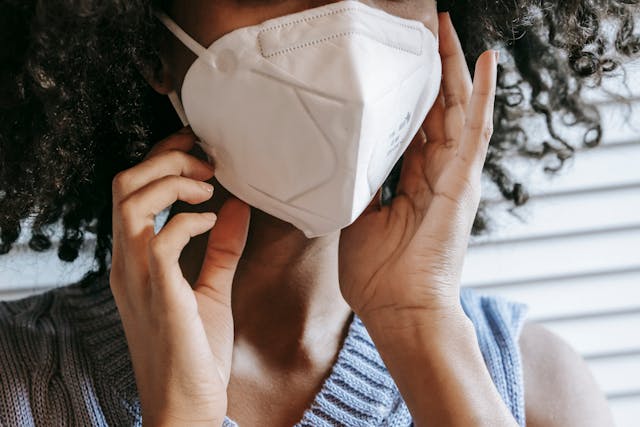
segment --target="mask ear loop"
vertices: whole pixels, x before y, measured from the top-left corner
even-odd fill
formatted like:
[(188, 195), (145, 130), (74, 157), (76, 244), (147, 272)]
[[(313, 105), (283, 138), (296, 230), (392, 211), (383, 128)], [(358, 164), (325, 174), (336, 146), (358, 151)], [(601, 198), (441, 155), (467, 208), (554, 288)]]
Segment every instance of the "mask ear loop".
[(176, 91), (173, 91), (168, 94), (168, 97), (174, 109), (178, 115), (183, 125), (183, 126), (187, 126), (189, 123), (183, 106), (178, 96)]
[[(215, 61), (211, 53), (188, 34), (170, 18), (167, 14), (160, 10), (154, 10), (153, 13), (173, 35), (177, 38), (190, 50), (198, 57), (206, 59), (208, 64), (213, 68), (217, 68)], [(188, 120), (183, 106), (175, 90), (168, 94), (168, 96), (170, 101), (184, 126), (188, 125)]]
[[(165, 26), (172, 33), (188, 48), (196, 55), (199, 57), (206, 57), (211, 58), (211, 53), (188, 34), (167, 15), (162, 10), (154, 10), (153, 13)], [(215, 68), (215, 62), (212, 61), (211, 65)]]

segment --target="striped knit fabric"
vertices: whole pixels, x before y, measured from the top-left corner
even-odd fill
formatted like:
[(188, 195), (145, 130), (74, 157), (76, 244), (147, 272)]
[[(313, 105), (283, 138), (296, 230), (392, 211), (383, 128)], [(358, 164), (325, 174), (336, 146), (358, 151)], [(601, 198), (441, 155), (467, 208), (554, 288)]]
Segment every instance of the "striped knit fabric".
[[(137, 426), (142, 424), (137, 390), (122, 325), (105, 274), (85, 287), (75, 284), (16, 301), (0, 302), (0, 426), (68, 425), (73, 426)], [(311, 406), (296, 426), (412, 426), (411, 416), (393, 380), (389, 374), (361, 320), (354, 314), (348, 333), (331, 372)], [(498, 390), (520, 425), (525, 424), (522, 372), (517, 342), (526, 312), (526, 306), (481, 295), (465, 289), (461, 297), (463, 308), (475, 325), (479, 343), (489, 371)], [(233, 420), (226, 418), (224, 426), (238, 426)]]

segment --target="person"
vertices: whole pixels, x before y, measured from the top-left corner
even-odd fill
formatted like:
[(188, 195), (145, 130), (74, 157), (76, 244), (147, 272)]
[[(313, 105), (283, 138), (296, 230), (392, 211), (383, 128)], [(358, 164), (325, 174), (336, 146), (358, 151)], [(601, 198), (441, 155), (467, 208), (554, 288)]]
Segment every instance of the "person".
[[(512, 182), (502, 160), (511, 151), (544, 159), (548, 153), (563, 162), (574, 148), (560, 136), (552, 119), (559, 113), (567, 126), (582, 129), (585, 145), (597, 145), (601, 134), (596, 111), (580, 100), (582, 84), (599, 81), (618, 66), (618, 58), (639, 52), (640, 39), (634, 32), (636, 1), (501, 2), (451, 2), (450, 13), (437, 13), (435, 0), (362, 0), (366, 5), (398, 17), (419, 22), (438, 39), (442, 68), (442, 88), (397, 167), (361, 215), (349, 227), (311, 239), (294, 226), (236, 198), (214, 178), (215, 170), (190, 127), (181, 127), (164, 94), (179, 93), (196, 56), (158, 21), (153, 11), (161, 10), (203, 47), (232, 31), (331, 3), (305, 0), (138, 1), (45, 2), (2, 0), (0, 115), (0, 234), (5, 254), (20, 234), (20, 221), (35, 212), (29, 246), (38, 252), (49, 249), (52, 226), (62, 219), (63, 235), (57, 252), (62, 261), (76, 259), (86, 232), (96, 232), (96, 266), (80, 282), (16, 301), (0, 303), (0, 425), (330, 425), (387, 426), (466, 425), (601, 426), (613, 424), (606, 401), (583, 361), (566, 343), (542, 327), (525, 321), (526, 306), (460, 288), (460, 274), (469, 235), (483, 230), (488, 223), (480, 202), (480, 179), (483, 171), (492, 178), (505, 197), (519, 206), (527, 201), (523, 184)], [(547, 120), (550, 139), (533, 146), (519, 122), (527, 105)], [(603, 19), (617, 24), (614, 42), (604, 38)], [(155, 219), (169, 207), (169, 217), (157, 233)], [(479, 56), (472, 80), (467, 66)], [(211, 98), (211, 109), (226, 108)], [(501, 56), (487, 47), (501, 47)]]

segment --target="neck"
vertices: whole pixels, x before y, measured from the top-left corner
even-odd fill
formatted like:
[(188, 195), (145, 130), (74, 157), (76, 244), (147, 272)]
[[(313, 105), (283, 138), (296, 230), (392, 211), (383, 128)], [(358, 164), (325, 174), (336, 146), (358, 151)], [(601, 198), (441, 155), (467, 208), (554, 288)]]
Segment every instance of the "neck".
[(307, 240), (301, 232), (279, 224), (271, 224), (272, 219), (265, 214), (255, 210), (251, 213), (255, 219), (254, 228), (250, 228), (249, 239), (234, 282), (232, 301), (236, 334), (245, 341), (259, 348), (282, 355), (289, 353), (293, 357), (292, 348), (306, 353), (311, 349), (317, 349), (338, 337), (350, 311), (340, 292), (338, 281), (338, 234)]
[[(327, 348), (338, 349), (351, 311), (340, 292), (338, 278), (338, 248), (339, 232), (319, 238), (309, 239), (291, 225), (253, 208), (247, 243), (234, 278), (232, 294), (232, 306), (235, 334), (235, 346), (249, 349), (259, 355), (266, 363), (290, 366), (294, 363), (314, 363), (333, 356), (335, 352), (327, 352)], [(180, 262), (185, 277), (191, 283), (195, 283), (206, 249), (208, 233), (192, 239), (181, 255)], [(217, 210), (229, 195), (215, 180), (215, 195), (211, 200), (195, 207), (179, 202), (174, 203), (170, 216), (181, 211), (196, 211)]]

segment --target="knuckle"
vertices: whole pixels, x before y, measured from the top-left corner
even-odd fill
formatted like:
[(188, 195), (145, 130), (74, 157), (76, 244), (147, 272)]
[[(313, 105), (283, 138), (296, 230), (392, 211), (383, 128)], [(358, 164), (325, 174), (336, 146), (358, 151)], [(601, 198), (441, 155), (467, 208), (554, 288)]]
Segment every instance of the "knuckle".
[(119, 268), (115, 268), (113, 265), (109, 272), (109, 283), (111, 288), (115, 288), (119, 287), (119, 283), (121, 283), (120, 279), (121, 273), (120, 275), (120, 270)]
[(114, 269), (111, 269), (109, 277), (109, 285), (112, 292), (116, 300), (120, 299), (124, 292), (124, 288), (122, 285), (123, 282), (121, 278), (121, 274)]
[(122, 222), (127, 222), (136, 215), (136, 208), (135, 199), (131, 197), (128, 197), (118, 203), (116, 211), (118, 212)]
[(179, 162), (186, 161), (190, 156), (185, 152), (175, 148), (167, 148), (161, 152), (158, 156), (164, 157), (168, 161), (172, 161)]
[(173, 221), (178, 225), (180, 225), (187, 224), (192, 216), (193, 215), (187, 212), (182, 212), (177, 214), (173, 217)]
[(464, 108), (467, 105), (468, 101), (467, 97), (461, 94), (454, 92), (449, 93), (445, 94), (445, 108), (449, 109), (450, 108), (458, 107), (459, 106)]
[(164, 176), (160, 178), (161, 183), (164, 185), (176, 186), (180, 184), (182, 178), (178, 175), (173, 174), (169, 174)]
[[(191, 235), (195, 230), (199, 230), (202, 226), (204, 222), (201, 215), (197, 213), (185, 212), (174, 215), (174, 219), (177, 227), (184, 230), (182, 238), (186, 238), (188, 239), (187, 235)], [(185, 244), (188, 242), (180, 242)]]
[(451, 149), (456, 147), (457, 145), (457, 139), (452, 137), (447, 137), (443, 140), (442, 145), (442, 147), (446, 149)]
[(183, 178), (177, 175), (168, 175), (160, 178), (159, 186), (167, 191), (167, 190), (177, 194), (181, 189), (184, 181)]
[(114, 221), (118, 221), (120, 230), (123, 240), (127, 240), (132, 237), (135, 231), (134, 230), (135, 219), (139, 214), (137, 204), (129, 197), (117, 204)]
[(125, 170), (117, 173), (114, 177), (112, 181), (112, 191), (114, 198), (120, 197), (125, 191), (126, 185), (130, 180), (129, 170)]
[(482, 134), (482, 136), (484, 141), (488, 141), (490, 140), (494, 132), (493, 125), (490, 123), (483, 125)]
[(492, 123), (484, 123), (480, 124), (473, 124), (469, 127), (472, 134), (480, 137), (484, 141), (490, 140), (492, 136), (494, 131)]
[(495, 97), (495, 93), (493, 90), (487, 89), (480, 89), (476, 91), (476, 96), (477, 94), (478, 98), (491, 100)]
[(164, 235), (158, 234), (150, 239), (148, 245), (148, 251), (151, 258), (154, 259), (159, 260), (164, 258), (163, 254), (166, 254), (169, 247), (169, 244), (167, 240)]

